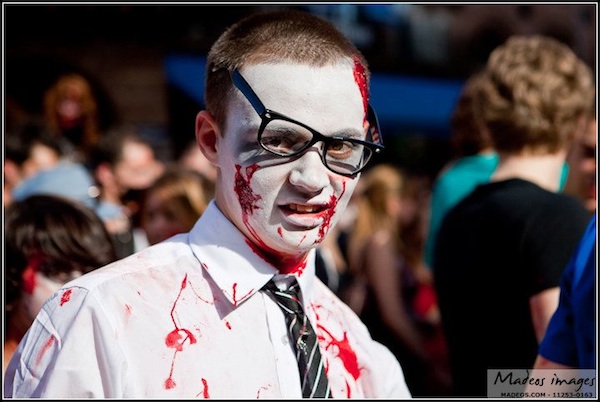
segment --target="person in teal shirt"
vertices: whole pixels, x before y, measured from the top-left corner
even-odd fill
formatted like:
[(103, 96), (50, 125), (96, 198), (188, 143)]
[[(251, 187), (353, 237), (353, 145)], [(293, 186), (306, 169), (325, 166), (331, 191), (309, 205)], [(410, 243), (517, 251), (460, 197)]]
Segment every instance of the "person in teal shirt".
[(425, 247), (425, 262), (428, 267), (432, 267), (432, 259), (435, 237), (445, 215), (449, 210), (473, 190), (476, 186), (487, 182), (495, 170), (498, 162), (498, 155), (494, 152), (491, 151), (463, 157), (455, 161), (445, 169), (435, 182), (432, 191), (430, 205), (429, 229), (426, 240)]
[(429, 227), (425, 244), (425, 262), (428, 267), (432, 266), (433, 250), (437, 233), (445, 214), (455, 205), (473, 190), (477, 185), (488, 182), (498, 163), (498, 155), (494, 152), (484, 126), (478, 117), (477, 108), (477, 97), (480, 89), (482, 73), (478, 72), (468, 78), (459, 96), (450, 121), (452, 130), (451, 145), (455, 156), (442, 170), (434, 182), (431, 195), (430, 208)]

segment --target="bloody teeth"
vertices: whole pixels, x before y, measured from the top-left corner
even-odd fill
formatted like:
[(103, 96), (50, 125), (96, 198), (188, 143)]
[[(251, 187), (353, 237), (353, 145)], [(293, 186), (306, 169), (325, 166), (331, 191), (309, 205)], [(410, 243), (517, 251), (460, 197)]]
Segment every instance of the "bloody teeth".
[(292, 210), (296, 212), (309, 213), (311, 213), (317, 211), (317, 208), (314, 206), (302, 205), (294, 204), (290, 204), (289, 207)]

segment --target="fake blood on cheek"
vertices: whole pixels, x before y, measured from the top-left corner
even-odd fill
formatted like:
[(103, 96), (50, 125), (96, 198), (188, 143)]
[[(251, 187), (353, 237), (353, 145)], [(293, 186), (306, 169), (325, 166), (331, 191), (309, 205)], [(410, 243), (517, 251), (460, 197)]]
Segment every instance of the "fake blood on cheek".
[[(270, 264), (274, 266), (282, 273), (294, 273), (300, 276), (306, 267), (306, 261), (287, 261), (281, 257), (280, 253), (267, 245), (262, 239), (259, 233), (249, 224), (249, 217), (259, 208), (255, 203), (262, 198), (253, 192), (250, 183), (251, 179), (254, 174), (261, 166), (254, 164), (243, 169), (240, 165), (236, 165), (236, 173), (234, 190), (237, 195), (241, 207), (242, 219), (254, 241), (246, 240), (247, 243), (257, 255)], [(278, 233), (283, 236), (281, 229), (278, 229)]]

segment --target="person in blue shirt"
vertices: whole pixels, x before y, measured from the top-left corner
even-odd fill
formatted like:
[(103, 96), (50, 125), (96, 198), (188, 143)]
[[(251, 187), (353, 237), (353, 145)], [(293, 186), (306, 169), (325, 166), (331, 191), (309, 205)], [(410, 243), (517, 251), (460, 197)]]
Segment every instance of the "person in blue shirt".
[(595, 292), (596, 276), (596, 214), (594, 214), (575, 252), (564, 271), (561, 280), (559, 306), (552, 317), (540, 346), (537, 358), (534, 364), (534, 369), (542, 368), (547, 369), (568, 369), (572, 368), (589, 369), (596, 369), (595, 359), (596, 355), (595, 325), (597, 317)]

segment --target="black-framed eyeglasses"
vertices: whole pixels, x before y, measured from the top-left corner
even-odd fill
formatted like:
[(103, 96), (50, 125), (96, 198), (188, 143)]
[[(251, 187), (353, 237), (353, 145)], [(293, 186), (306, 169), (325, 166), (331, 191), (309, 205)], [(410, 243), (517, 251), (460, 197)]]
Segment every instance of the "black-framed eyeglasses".
[(360, 136), (355, 132), (347, 136), (342, 135), (326, 136), (306, 125), (282, 114), (266, 108), (262, 102), (238, 70), (234, 69), (231, 74), (232, 81), (237, 88), (247, 99), (261, 118), (261, 124), (258, 131), (258, 142), (263, 149), (277, 156), (288, 157), (299, 155), (318, 142), (323, 142), (323, 147), (321, 153), (322, 162), (327, 168), (335, 173), (346, 176), (354, 176), (364, 169), (374, 154), (381, 152), (384, 148), (376, 114), (372, 107), (368, 105), (368, 128), (365, 133)]

